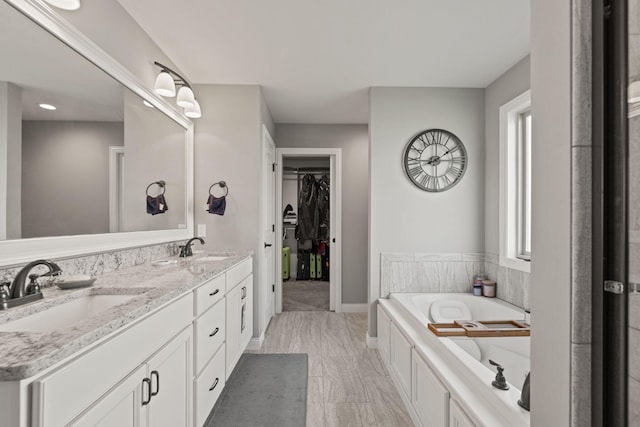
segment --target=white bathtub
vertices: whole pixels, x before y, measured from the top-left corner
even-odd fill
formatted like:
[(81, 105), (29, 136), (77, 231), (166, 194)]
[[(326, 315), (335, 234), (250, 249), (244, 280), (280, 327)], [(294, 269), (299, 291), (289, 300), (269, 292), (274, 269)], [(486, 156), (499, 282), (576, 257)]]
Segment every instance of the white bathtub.
[[(524, 337), (474, 338), (460, 337), (440, 338), (455, 344), (493, 373), (497, 372), (496, 368), (490, 364), (489, 359), (497, 362), (505, 369), (504, 374), (511, 386), (519, 391), (530, 369), (530, 337)], [(390, 300), (396, 301), (422, 324), (433, 323), (429, 313), (431, 303), (438, 300), (457, 300), (467, 304), (472, 314), (472, 320), (524, 320), (524, 310), (498, 299), (473, 296), (469, 294), (452, 293), (448, 294), (390, 294)], [(469, 344), (469, 340), (476, 344)], [(480, 350), (479, 356), (476, 349)], [(457, 351), (453, 354), (459, 355)], [(464, 361), (468, 361), (465, 356)]]
[[(415, 349), (430, 366), (449, 390), (451, 396), (471, 417), (476, 425), (489, 427), (500, 426), (529, 426), (529, 413), (516, 404), (520, 396), (520, 389), (530, 368), (530, 337), (500, 337), (478, 338), (456, 337), (438, 337), (428, 329), (428, 323), (433, 323), (429, 313), (430, 306), (435, 300), (453, 299), (463, 302), (470, 308), (472, 320), (524, 320), (524, 310), (495, 298), (488, 298), (459, 293), (449, 294), (400, 293), (390, 295), (389, 299), (378, 300), (381, 307), (392, 321), (413, 344)], [(504, 366), (504, 375), (510, 387), (506, 392), (490, 386), (497, 372), (495, 367), (488, 364), (490, 359)]]

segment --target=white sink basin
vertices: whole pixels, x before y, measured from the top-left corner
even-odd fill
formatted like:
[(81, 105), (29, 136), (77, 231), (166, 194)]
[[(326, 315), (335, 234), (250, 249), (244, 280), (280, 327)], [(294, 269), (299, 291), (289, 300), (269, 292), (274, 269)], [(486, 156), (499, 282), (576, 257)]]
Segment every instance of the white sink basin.
[(204, 257), (198, 258), (193, 261), (196, 262), (207, 262), (220, 261), (224, 260), (228, 258), (228, 256), (206, 256)]
[(5, 332), (16, 332), (20, 331), (35, 332), (49, 332), (72, 326), (114, 306), (124, 303), (136, 297), (140, 294), (116, 295), (93, 294), (86, 295), (62, 304), (4, 324), (0, 324), (0, 331)]

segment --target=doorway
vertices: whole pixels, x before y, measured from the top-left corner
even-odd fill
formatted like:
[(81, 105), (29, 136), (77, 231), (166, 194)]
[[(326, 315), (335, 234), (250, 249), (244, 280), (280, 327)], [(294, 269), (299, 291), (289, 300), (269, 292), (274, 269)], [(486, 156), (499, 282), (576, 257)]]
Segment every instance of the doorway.
[(279, 148), (277, 152), (277, 191), (276, 210), (277, 214), (276, 261), (276, 311), (341, 311), (341, 183), (341, 149)]

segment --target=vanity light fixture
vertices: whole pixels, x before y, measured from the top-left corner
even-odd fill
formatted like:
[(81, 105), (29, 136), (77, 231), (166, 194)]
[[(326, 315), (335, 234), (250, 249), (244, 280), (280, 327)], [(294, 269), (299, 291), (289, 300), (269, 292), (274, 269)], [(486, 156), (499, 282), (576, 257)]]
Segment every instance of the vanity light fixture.
[(201, 111), (199, 103), (196, 100), (191, 86), (184, 77), (173, 70), (156, 61), (154, 65), (158, 66), (161, 70), (156, 79), (154, 89), (157, 94), (166, 97), (172, 97), (176, 95), (176, 86), (179, 86), (176, 102), (177, 105), (184, 108), (184, 112), (187, 117), (193, 118), (197, 118), (201, 117)]
[(155, 108), (152, 104), (145, 100), (143, 100), (143, 104), (148, 107), (151, 108)]
[(80, 8), (81, 4), (80, 5), (80, 0), (45, 0), (45, 2), (57, 8), (63, 9), (66, 10), (76, 10)]
[(197, 100), (194, 100), (194, 105), (191, 107), (186, 107), (184, 111), (186, 116), (190, 118), (200, 118), (201, 116), (201, 109), (199, 104)]
[(638, 80), (630, 83), (628, 87), (628, 104), (640, 102), (640, 80)]
[(41, 103), (40, 102), (39, 107), (46, 110), (55, 110), (57, 109), (54, 105), (43, 103)]

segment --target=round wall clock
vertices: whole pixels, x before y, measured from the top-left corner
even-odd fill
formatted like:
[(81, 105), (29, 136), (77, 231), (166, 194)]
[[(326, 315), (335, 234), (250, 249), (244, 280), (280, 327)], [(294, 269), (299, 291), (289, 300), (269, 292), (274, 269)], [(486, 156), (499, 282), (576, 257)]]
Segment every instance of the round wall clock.
[(465, 147), (459, 138), (450, 132), (440, 129), (431, 129), (420, 132), (409, 142), (404, 152), (403, 161), (405, 172), (412, 183), (422, 190), (430, 192), (441, 192), (450, 189), (460, 181), (466, 171), (467, 161), (467, 155)]

